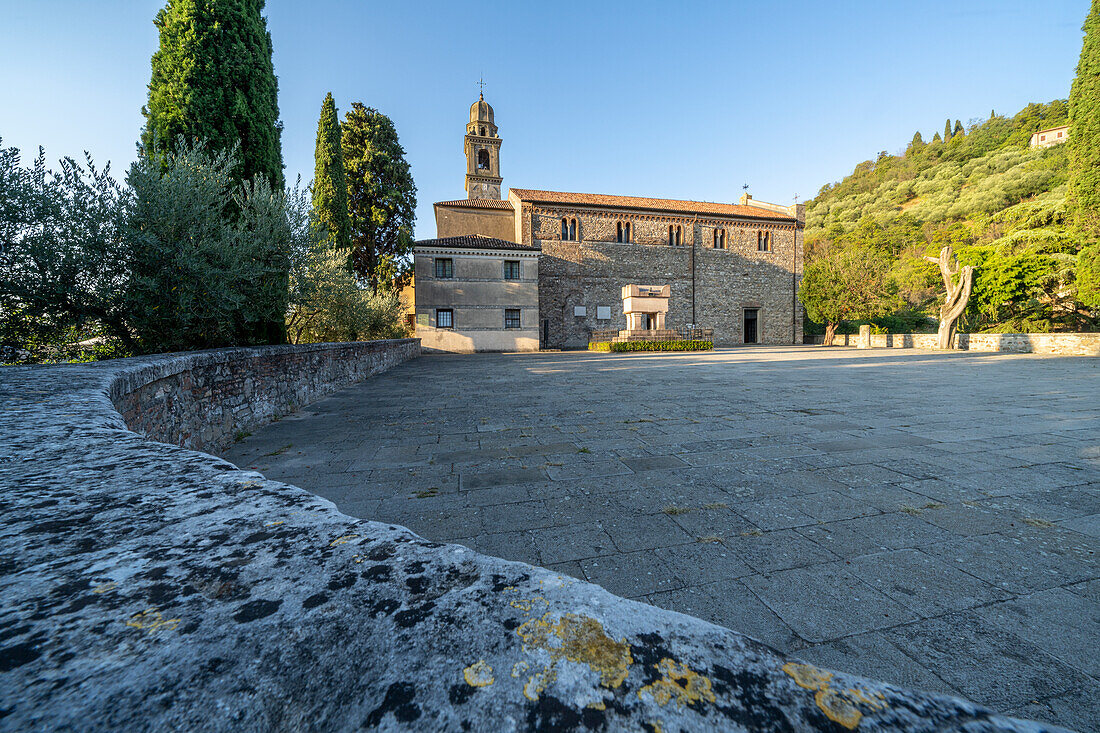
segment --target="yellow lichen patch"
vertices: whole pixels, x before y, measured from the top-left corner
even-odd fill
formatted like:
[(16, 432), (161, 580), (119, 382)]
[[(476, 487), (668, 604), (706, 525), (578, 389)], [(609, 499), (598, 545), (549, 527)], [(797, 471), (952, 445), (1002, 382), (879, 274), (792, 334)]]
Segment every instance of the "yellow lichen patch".
[(330, 543), (329, 547), (334, 547), (338, 545), (345, 544), (349, 542), (354, 539), (358, 538), (358, 535), (354, 534), (349, 534), (337, 538)]
[(853, 702), (857, 702), (865, 704), (874, 709), (881, 709), (886, 707), (885, 696), (882, 692), (868, 693), (857, 688), (849, 688), (842, 693), (850, 698)]
[(663, 723), (659, 720), (653, 720), (648, 722), (654, 733), (663, 733)]
[(515, 663), (512, 668), (511, 675), (513, 678), (517, 678), (529, 669), (527, 662), (521, 660), (521, 661)]
[(605, 702), (601, 700), (601, 701), (592, 702), (586, 705), (586, 708), (596, 710), (606, 710), (606, 706)]
[(880, 692), (873, 693), (855, 688), (850, 688), (843, 690), (834, 690), (830, 684), (834, 674), (807, 664), (788, 662), (781, 668), (801, 687), (815, 691), (815, 702), (829, 719), (849, 729), (856, 729), (863, 715), (859, 708), (859, 704), (864, 704), (875, 710), (887, 707), (885, 696)]
[(167, 630), (175, 630), (180, 622), (180, 618), (172, 619), (165, 619), (159, 611), (154, 607), (135, 614), (126, 622), (126, 626), (137, 628), (145, 631), (150, 634), (162, 629)]
[(520, 599), (511, 601), (510, 605), (519, 610), (526, 612), (531, 612), (535, 605), (539, 603), (549, 606), (549, 602), (542, 596), (537, 596), (530, 599)]
[(815, 701), (818, 706), (826, 715), (829, 719), (849, 729), (855, 729), (863, 716), (858, 707), (843, 697), (836, 691), (828, 687), (815, 692)]
[(285, 523), (285, 520), (278, 520), (274, 521), (268, 522), (263, 525), (269, 527), (273, 526), (277, 526)]
[(556, 673), (552, 668), (548, 667), (529, 678), (523, 689), (523, 693), (526, 698), (532, 701), (537, 701), (540, 695), (547, 685), (556, 678)]
[(463, 674), (465, 680), (467, 684), (473, 687), (485, 687), (494, 684), (493, 669), (483, 659), (479, 661), (465, 668)]
[(117, 583), (113, 581), (103, 583), (96, 586), (92, 591), (95, 594), (103, 594), (109, 592), (117, 587)]
[(563, 658), (573, 662), (585, 664), (600, 675), (602, 685), (610, 689), (617, 688), (625, 681), (632, 658), (627, 640), (616, 641), (606, 634), (601, 624), (594, 618), (572, 614), (565, 614), (555, 622), (550, 622), (548, 613), (540, 618), (527, 621), (517, 629), (517, 634), (523, 639), (525, 650), (540, 649), (548, 651), (554, 663)]
[(793, 678), (798, 685), (806, 689), (817, 690), (828, 685), (834, 674), (811, 665), (789, 662), (782, 666), (783, 671)]
[(668, 658), (663, 658), (655, 667), (662, 675), (662, 679), (641, 688), (638, 693), (640, 699), (647, 692), (662, 706), (668, 704), (675, 697), (678, 709), (685, 705), (702, 701), (715, 702), (716, 698), (713, 692), (710, 679), (693, 671), (688, 667)]

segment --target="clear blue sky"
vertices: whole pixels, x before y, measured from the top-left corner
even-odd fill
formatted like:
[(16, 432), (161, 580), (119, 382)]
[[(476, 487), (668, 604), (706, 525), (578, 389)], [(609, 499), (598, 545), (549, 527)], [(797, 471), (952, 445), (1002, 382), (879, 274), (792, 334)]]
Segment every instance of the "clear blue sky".
[[(1068, 97), (1090, 0), (927, 0), (919, 4), (880, 0), (759, 2), (392, 2), (269, 0), (266, 11), (274, 45), (287, 180), (311, 178), (317, 115), (325, 92), (332, 91), (342, 112), (355, 100), (376, 107), (394, 119), (418, 186), (417, 237), (435, 236), (432, 201), (464, 197), (463, 127), (481, 75), (503, 139), (502, 170), (505, 186), (723, 201), (737, 200), (744, 182), (756, 198), (783, 203), (807, 198), (881, 150), (900, 151), (918, 128), (929, 139), (948, 116), (967, 121), (987, 117), (991, 109), (1012, 114), (1029, 102)], [(158, 42), (152, 19), (162, 3), (154, 0), (0, 0), (0, 138), (29, 157), (42, 144), (51, 160), (87, 150), (122, 174), (134, 157), (152, 54)]]

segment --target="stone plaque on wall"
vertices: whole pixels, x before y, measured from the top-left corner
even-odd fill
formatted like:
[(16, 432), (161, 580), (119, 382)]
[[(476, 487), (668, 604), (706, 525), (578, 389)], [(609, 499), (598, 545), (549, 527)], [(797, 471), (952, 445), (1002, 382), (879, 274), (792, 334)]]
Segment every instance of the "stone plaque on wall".
[(586, 306), (574, 306), (574, 316), (579, 317), (584, 317), (587, 315), (587, 311)]

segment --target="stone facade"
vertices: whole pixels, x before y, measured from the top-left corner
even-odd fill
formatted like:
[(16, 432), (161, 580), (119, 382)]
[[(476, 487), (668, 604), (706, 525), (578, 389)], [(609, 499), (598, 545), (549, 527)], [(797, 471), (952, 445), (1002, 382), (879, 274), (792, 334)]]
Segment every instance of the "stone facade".
[(1064, 143), (1068, 141), (1070, 132), (1070, 125), (1056, 127), (1038, 131), (1031, 136), (1030, 143), (1030, 148), (1045, 148), (1050, 147)]
[(420, 354), (420, 342), (414, 338), (399, 340), (224, 349), (175, 355), (169, 360), (156, 360), (131, 371), (124, 371), (111, 387), (111, 399), (131, 429), (155, 440), (198, 450), (213, 450), (231, 443), (235, 435), (292, 411), (329, 393), (383, 371)]
[[(544, 347), (584, 348), (592, 331), (628, 327), (621, 306), (621, 286), (634, 282), (671, 285), (667, 327), (678, 328), (692, 324), (713, 329), (716, 346), (746, 344), (745, 310), (757, 311), (757, 343), (786, 344), (802, 342), (802, 310), (796, 294), (802, 267), (802, 209), (786, 217), (766, 211), (757, 217), (712, 214), (708, 216), (661, 213), (642, 208), (600, 209), (567, 204), (552, 205), (523, 201), (526, 191), (514, 189), (509, 195), (519, 210), (521, 242), (541, 247), (539, 291), (540, 325)], [(576, 219), (577, 241), (562, 241), (562, 219)], [(632, 242), (618, 243), (619, 223), (630, 223)], [(680, 246), (669, 246), (669, 226), (680, 227)], [(598, 306), (611, 306), (611, 319), (598, 320)], [(725, 248), (715, 248), (715, 232), (725, 232)], [(760, 251), (763, 233), (768, 236), (768, 251)], [(584, 317), (574, 315), (576, 306), (584, 306)]]
[(784, 206), (751, 200), (746, 194), (738, 204), (731, 204), (511, 189), (507, 201), (500, 200), (500, 141), (491, 107), (481, 98), (471, 108), (466, 130), (467, 200), (436, 202), (437, 238), (482, 235), (541, 249), (537, 290), (538, 311), (535, 337), (542, 348), (585, 348), (593, 331), (627, 329), (620, 296), (622, 286), (639, 283), (672, 286), (666, 326), (671, 330), (691, 326), (713, 329), (715, 345), (728, 346), (750, 343), (787, 344), (802, 343), (802, 308), (797, 296), (802, 269), (803, 206)]
[[(414, 278), (416, 285), (416, 335), (427, 349), (464, 353), (483, 351), (537, 351), (539, 347), (538, 316), (539, 253), (537, 248), (482, 236), (466, 236), (420, 241), (414, 247)], [(440, 325), (440, 310), (445, 310), (451, 322)]]

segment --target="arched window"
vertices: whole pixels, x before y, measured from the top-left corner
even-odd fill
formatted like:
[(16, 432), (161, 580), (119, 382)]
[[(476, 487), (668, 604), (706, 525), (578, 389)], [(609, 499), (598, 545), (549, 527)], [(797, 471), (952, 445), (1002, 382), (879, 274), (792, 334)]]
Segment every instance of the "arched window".
[(623, 223), (621, 221), (617, 223), (617, 243), (623, 243), (624, 241)]
[(561, 221), (561, 240), (566, 242), (569, 238), (568, 220), (564, 218)]
[(478, 150), (477, 159), (477, 167), (479, 170), (484, 169), (489, 169), (490, 165), (490, 157), (488, 151), (484, 149)]
[(763, 252), (767, 252), (771, 251), (770, 232), (761, 230), (758, 233), (758, 251)]
[(627, 243), (631, 242), (631, 226), (629, 222), (619, 221), (617, 224), (617, 242), (622, 243)]
[(669, 225), (669, 246), (681, 246), (682, 242), (682, 229), (680, 225)]
[(669, 246), (674, 246), (674, 226), (669, 224), (668, 231), (668, 242)]
[(569, 227), (569, 241), (577, 241), (577, 220), (574, 218), (570, 220)]
[(625, 242), (632, 242), (631, 233), (631, 224), (627, 221), (624, 225), (624, 238)]
[(483, 137), (485, 136), (486, 132), (485, 128), (483, 127), (481, 127), (479, 131), (479, 135)]
[(716, 228), (713, 233), (713, 247), (719, 249), (724, 249), (726, 246), (726, 229)]

